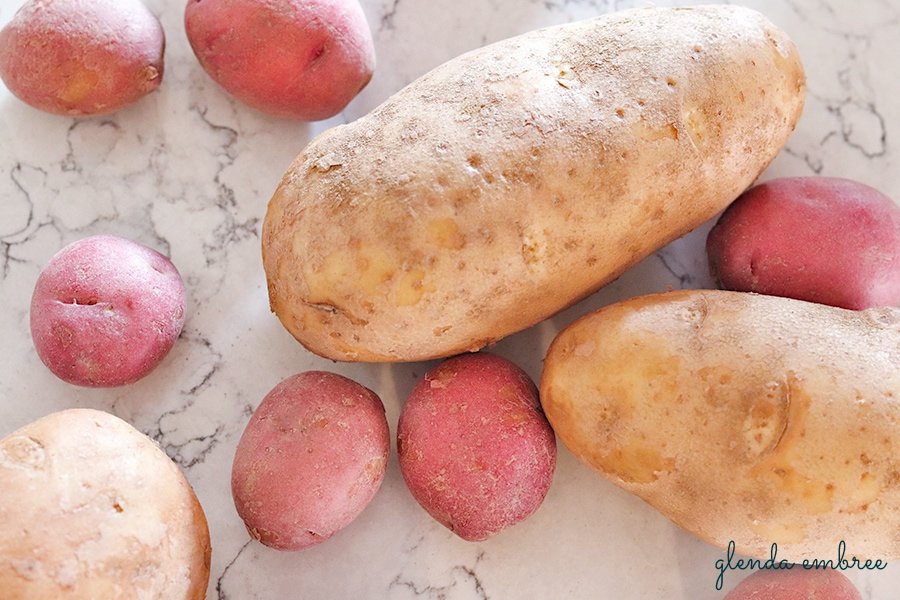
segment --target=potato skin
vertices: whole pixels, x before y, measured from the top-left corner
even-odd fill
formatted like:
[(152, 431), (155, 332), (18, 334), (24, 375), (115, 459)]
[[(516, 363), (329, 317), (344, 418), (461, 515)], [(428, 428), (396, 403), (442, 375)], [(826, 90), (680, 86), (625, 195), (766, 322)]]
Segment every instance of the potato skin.
[(166, 356), (179, 336), (185, 320), (185, 288), (179, 273), (168, 258), (154, 250), (121, 237), (98, 235), (77, 241), (65, 247), (51, 259), (38, 278), (32, 297), (30, 316), (32, 337), (39, 357), (56, 376), (72, 384), (91, 387), (112, 387), (132, 383), (150, 373)]
[(0, 440), (0, 589), (5, 600), (109, 599), (164, 598), (168, 600), (203, 600), (207, 590), (211, 551), (207, 520), (192, 488), (178, 468), (154, 442), (117, 417), (96, 410), (74, 409), (54, 413), (23, 427)]
[(725, 600), (862, 600), (860, 593), (845, 575), (833, 570), (805, 570), (799, 565), (788, 571), (772, 571), (760, 570), (747, 577), (725, 597)]
[(535, 385), (525, 373), (510, 361), (491, 354), (479, 353), (449, 359), (427, 373), (410, 394), (400, 417), (397, 442), (400, 468), (411, 493), (429, 514), (463, 539), (474, 541), (484, 540), (529, 517), (542, 503), (551, 484), (556, 462), (556, 443), (554, 434), (540, 408)]
[(873, 307), (900, 305), (900, 208), (890, 199), (871, 187), (850, 180), (824, 177), (800, 177), (773, 180), (754, 187), (729, 206), (707, 238), (707, 248), (712, 272), (724, 289), (782, 296), (857, 310)]
[(185, 12), (185, 29), (194, 52), (204, 69), (219, 85), (245, 103), (268, 114), (308, 121), (322, 120), (338, 114), (364, 88), (371, 78), (375, 64), (374, 44), (366, 18), (357, 0), (188, 0)]
[(772, 542), (778, 544), (780, 556), (790, 561), (836, 558), (840, 540), (846, 541), (846, 556), (887, 560), (900, 557), (900, 452), (900, 310), (887, 308), (857, 312), (778, 297), (723, 291), (687, 291), (636, 298), (606, 307), (577, 321), (558, 335), (547, 354), (541, 385), (543, 408), (561, 441), (580, 459), (623, 488), (639, 496), (684, 529), (723, 548), (733, 539), (738, 553), (768, 559)]
[(608, 283), (637, 261), (713, 216), (746, 189), (784, 144), (800, 113), (806, 89), (803, 71), (794, 44), (758, 13), (738, 6), (683, 9), (638, 9), (533, 32), (465, 54), (433, 70), (386, 101), (367, 116), (319, 135), (295, 160), (269, 204), (261, 239), (271, 308), (286, 327), (306, 348), (331, 359), (356, 361), (415, 361), (472, 351), (548, 317)]
[(354, 381), (333, 373), (310, 371), (285, 379), (267, 395), (254, 413), (238, 444), (232, 470), (232, 495), (238, 512), (251, 536), (267, 546), (280, 550), (300, 550), (324, 541), (353, 521), (373, 498), (384, 477), (389, 451), (389, 431), (383, 405), (377, 395)]
[(134, 102), (159, 87), (163, 77), (165, 38), (161, 24), (140, 0), (29, 0), (0, 33), (0, 76), (11, 92), (24, 102), (40, 110), (66, 116), (86, 116), (110, 113)]

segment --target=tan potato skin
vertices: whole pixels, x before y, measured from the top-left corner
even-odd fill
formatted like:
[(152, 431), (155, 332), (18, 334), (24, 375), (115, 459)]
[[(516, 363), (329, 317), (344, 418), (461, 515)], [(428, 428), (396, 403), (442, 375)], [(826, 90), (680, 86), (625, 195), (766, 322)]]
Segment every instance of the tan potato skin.
[(852, 555), (890, 561), (900, 555), (900, 309), (873, 309), (857, 312), (789, 299), (725, 291), (684, 291), (632, 299), (606, 307), (577, 321), (557, 336), (546, 357), (541, 386), (543, 408), (561, 441), (579, 458), (618, 485), (640, 497), (683, 528), (709, 542), (724, 547), (733, 539), (739, 553), (768, 559), (772, 543), (778, 543), (778, 557), (794, 561), (817, 558), (837, 560), (839, 541), (846, 541), (848, 561)]
[(190, 485), (174, 463), (151, 440), (120, 419), (96, 410), (74, 409), (51, 414), (20, 429), (0, 441), (0, 595), (5, 600), (55, 600), (61, 598), (91, 600), (202, 600), (206, 594), (210, 564), (210, 541), (206, 518)]
[(471, 351), (542, 320), (603, 286), (648, 254), (706, 221), (740, 194), (770, 162), (789, 136), (801, 111), (805, 93), (805, 77), (794, 44), (759, 13), (739, 7), (713, 6), (693, 9), (639, 9), (529, 33), (465, 54), (431, 71), (358, 121), (327, 131), (312, 142), (292, 165), (268, 206), (262, 241), (271, 307), (289, 331), (307, 348), (327, 358), (352, 361), (414, 361)]

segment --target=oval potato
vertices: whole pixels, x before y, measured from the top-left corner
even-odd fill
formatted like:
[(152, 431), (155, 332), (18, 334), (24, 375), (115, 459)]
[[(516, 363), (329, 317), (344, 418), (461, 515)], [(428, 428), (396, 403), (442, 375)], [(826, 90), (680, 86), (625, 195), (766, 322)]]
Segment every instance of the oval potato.
[(781, 296), (857, 310), (882, 306), (900, 306), (900, 205), (877, 190), (859, 182), (831, 177), (791, 177), (772, 180), (751, 188), (729, 206), (709, 233), (706, 246), (712, 274), (723, 289)]
[(88, 600), (136, 600), (140, 599), (199, 600), (205, 598), (210, 568), (210, 540), (206, 517), (188, 481), (175, 465), (153, 441), (117, 417), (97, 410), (75, 409), (53, 413), (23, 427), (0, 440), (0, 594), (4, 599), (53, 600), (61, 598)]
[(381, 399), (373, 391), (346, 377), (325, 371), (308, 371), (285, 379), (269, 392), (254, 412), (241, 437), (235, 452), (231, 478), (232, 494), (236, 509), (251, 536), (265, 545), (280, 550), (300, 550), (326, 541), (357, 518), (379, 490), (386, 471), (390, 448), (389, 429)]
[(757, 12), (731, 5), (684, 9), (646, 8), (533, 32), (465, 54), (433, 70), (354, 123), (329, 130), (314, 140), (294, 162), (268, 206), (262, 244), (271, 307), (288, 330), (308, 349), (334, 360), (413, 361), (471, 351), (540, 321), (608, 283), (637, 261), (715, 215), (752, 183), (784, 144), (801, 111), (805, 92), (804, 74), (794, 43)]
[(558, 335), (547, 354), (541, 385), (542, 405), (558, 436), (575, 455), (621, 487), (638, 495), (680, 526), (709, 542), (724, 547), (734, 540), (738, 553), (768, 559), (772, 543), (778, 543), (778, 555), (794, 563), (806, 559), (836, 559), (840, 541), (846, 541), (846, 556), (887, 560), (900, 556), (900, 309), (873, 309), (857, 312), (784, 298), (723, 291), (687, 291), (636, 298), (610, 306), (577, 321)]
[(184, 23), (188, 41), (205, 71), (226, 90), (250, 106), (273, 115), (310, 121), (329, 118), (342, 111), (370, 80), (375, 66), (375, 53), (371, 32), (358, 0), (223, 0), (211, 1), (189, 0), (186, 5)]
[(165, 33), (158, 19), (141, 0), (30, 0), (23, 5), (0, 32), (0, 77), (14, 95), (34, 108), (54, 114), (82, 117), (108, 114), (135, 102), (160, 87), (164, 71)]
[(550, 488), (556, 464), (556, 438), (540, 407), (536, 387), (528, 375), (512, 362), (487, 352), (452, 357), (428, 371), (411, 392), (405, 403), (398, 423), (397, 450), (401, 473), (413, 497), (431, 516), (463, 539), (471, 541), (485, 540), (528, 518), (540, 507)]

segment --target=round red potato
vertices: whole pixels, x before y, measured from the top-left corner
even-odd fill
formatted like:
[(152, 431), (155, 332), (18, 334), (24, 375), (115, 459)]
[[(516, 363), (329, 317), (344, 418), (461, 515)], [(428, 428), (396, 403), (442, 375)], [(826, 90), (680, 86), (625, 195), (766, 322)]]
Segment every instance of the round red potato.
[(484, 540), (530, 516), (542, 504), (551, 483), (556, 461), (555, 436), (541, 409), (535, 385), (523, 371), (507, 360), (486, 352), (455, 357), (444, 362), (426, 374), (412, 392), (403, 409), (399, 422), (397, 446), (402, 474), (413, 496), (431, 516), (464, 539), (472, 541)]
[(273, 115), (310, 121), (326, 119), (340, 112), (371, 79), (375, 61), (374, 48), (370, 30), (357, 0), (189, 0), (185, 11), (185, 27), (190, 44), (204, 69), (217, 83), (246, 104)]
[(185, 288), (179, 273), (169, 259), (156, 251), (124, 238), (101, 235), (79, 240), (64, 248), (53, 257), (38, 278), (32, 297), (30, 316), (31, 331), (36, 350), (44, 364), (61, 379), (73, 384), (92, 387), (108, 387), (124, 385), (142, 378), (158, 365), (170, 350), (181, 332), (185, 317)]
[(13, 94), (26, 103), (40, 110), (61, 115), (80, 116), (104, 114), (120, 109), (159, 87), (163, 76), (164, 32), (157, 19), (140, 0), (31, 0), (24, 5), (0, 33), (0, 76)]
[(880, 306), (900, 306), (900, 208), (890, 199), (871, 187), (849, 180), (821, 177), (777, 179), (754, 187), (737, 199), (724, 213), (707, 238), (707, 248), (712, 272), (724, 289), (782, 296), (856, 310)]
[(389, 432), (382, 401), (372, 391), (345, 377), (327, 372), (311, 371), (288, 378), (273, 389), (264, 399), (253, 415), (238, 444), (232, 470), (232, 493), (237, 511), (251, 536), (267, 546), (281, 550), (300, 550), (324, 541), (353, 521), (374, 497), (384, 478), (389, 451)]
[(733, 590), (726, 596), (725, 600), (861, 600), (860, 593), (843, 574), (832, 570), (807, 570), (798, 565), (790, 570), (760, 570), (747, 577)]

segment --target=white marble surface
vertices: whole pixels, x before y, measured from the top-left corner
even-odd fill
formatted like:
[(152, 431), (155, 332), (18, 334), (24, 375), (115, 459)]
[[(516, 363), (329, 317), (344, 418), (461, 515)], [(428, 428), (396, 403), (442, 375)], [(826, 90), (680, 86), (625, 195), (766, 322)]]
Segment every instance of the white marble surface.
[[(0, 360), (0, 436), (57, 409), (79, 406), (113, 411), (156, 439), (184, 469), (205, 508), (211, 528), (213, 555), (209, 599), (548, 599), (553, 598), (711, 600), (725, 595), (714, 590), (715, 562), (723, 553), (683, 532), (640, 501), (591, 473), (561, 447), (556, 478), (544, 505), (531, 519), (484, 543), (465, 543), (431, 520), (415, 503), (402, 482), (394, 454), (382, 490), (356, 523), (324, 544), (300, 553), (278, 553), (250, 541), (230, 501), (229, 477), (234, 448), (250, 414), (271, 387), (293, 373), (318, 367), (344, 373), (381, 394), (393, 432), (404, 397), (429, 365), (337, 365), (306, 352), (286, 333), (268, 309), (259, 245), (260, 226), (267, 201), (287, 165), (316, 132), (363, 114), (428, 69), (464, 51), (535, 28), (646, 3), (627, 0), (369, 0), (362, 2), (375, 36), (379, 64), (373, 81), (343, 114), (329, 122), (307, 125), (268, 118), (233, 101), (206, 76), (190, 52), (181, 23), (185, 0), (147, 0), (168, 34), (165, 80), (160, 91), (113, 116), (82, 121), (39, 113), (0, 89)], [(81, 389), (62, 383), (45, 369), (34, 352), (27, 324), (28, 303), (38, 272), (53, 253), (71, 241), (100, 232), (126, 236), (170, 254), (189, 288), (187, 323), (180, 341), (161, 367), (136, 385), (110, 390)], [(745, 0), (789, 32), (800, 47), (808, 71), (810, 96), (800, 127), (765, 176), (819, 174), (857, 178), (900, 200), (900, 146), (900, 0)], [(672, 288), (711, 286), (702, 249), (708, 225), (653, 255), (599, 293), (545, 323), (498, 343), (492, 350), (518, 362), (538, 379), (543, 355), (555, 331), (583, 313), (620, 298)], [(889, 600), (900, 590), (900, 565), (882, 572), (850, 574), (867, 599)], [(0, 0), (0, 24), (10, 20), (21, 0)], [(731, 573), (725, 590), (745, 575)]]

